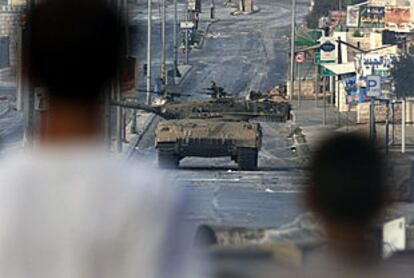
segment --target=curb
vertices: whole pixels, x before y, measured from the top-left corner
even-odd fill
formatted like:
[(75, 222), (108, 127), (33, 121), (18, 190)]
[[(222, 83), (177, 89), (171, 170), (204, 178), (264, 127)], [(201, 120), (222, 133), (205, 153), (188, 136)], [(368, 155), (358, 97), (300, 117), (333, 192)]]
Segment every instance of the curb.
[[(132, 139), (125, 154), (125, 159), (126, 161), (130, 159), (136, 147), (140, 142), (145, 132), (147, 132), (149, 128), (153, 122), (155, 120), (156, 116), (155, 114), (151, 114), (144, 124), (144, 127), (140, 130), (139, 130), (137, 135)], [(177, 85), (180, 85), (186, 78), (193, 68), (193, 66), (192, 65), (181, 78)]]
[(0, 117), (2, 117), (6, 115), (10, 110), (10, 104), (8, 103), (0, 103)]
[(200, 42), (200, 44), (193, 48), (200, 49), (203, 47), (205, 39), (205, 35), (208, 33), (209, 29), (213, 23), (215, 23), (221, 20), (217, 19), (214, 19), (216, 20), (210, 21), (208, 22), (206, 28), (204, 30), (204, 34), (201, 39)]
[(153, 122), (155, 120), (156, 116), (155, 114), (151, 114), (147, 120), (145, 122), (143, 127), (133, 139), (130, 143), (128, 147), (128, 149), (125, 154), (125, 159), (126, 161), (130, 159), (132, 156), (133, 152), (134, 152), (136, 147), (140, 142), (145, 132), (148, 131), (149, 128)]
[[(136, 147), (140, 142), (144, 134), (149, 128), (155, 119), (156, 115), (152, 114), (147, 120), (145, 123), (143, 128), (138, 133), (131, 141), (125, 154), (125, 160), (129, 160), (134, 152)], [(202, 48), (204, 44), (205, 36), (208, 32), (211, 25), (219, 21), (219, 19), (216, 19), (212, 21), (209, 21), (205, 29), (204, 30), (204, 34), (200, 40), (200, 44), (196, 47), (194, 48), (199, 49), (201, 49)], [(186, 79), (190, 72), (194, 69), (192, 65), (180, 79), (177, 85), (181, 85)]]
[(179, 81), (176, 85), (178, 86), (182, 84), (186, 79), (190, 72), (192, 71), (193, 67), (192, 65), (189, 65), (190, 67), (182, 76)]

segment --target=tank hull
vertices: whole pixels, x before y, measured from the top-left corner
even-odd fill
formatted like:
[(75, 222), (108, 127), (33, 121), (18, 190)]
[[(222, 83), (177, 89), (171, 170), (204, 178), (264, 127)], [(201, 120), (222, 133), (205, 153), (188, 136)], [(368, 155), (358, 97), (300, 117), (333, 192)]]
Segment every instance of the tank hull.
[[(247, 122), (211, 121), (197, 119), (191, 120), (173, 120), (160, 122), (156, 129), (155, 134), (159, 157), (159, 163), (163, 158), (163, 154), (168, 151), (170, 159), (176, 161), (173, 166), (178, 166), (179, 160), (189, 156), (202, 157), (222, 157), (229, 156), (238, 163), (240, 168), (244, 170), (254, 170), (257, 166), (257, 155), (261, 147), (262, 134), (260, 124)], [(163, 167), (162, 162), (159, 166)]]

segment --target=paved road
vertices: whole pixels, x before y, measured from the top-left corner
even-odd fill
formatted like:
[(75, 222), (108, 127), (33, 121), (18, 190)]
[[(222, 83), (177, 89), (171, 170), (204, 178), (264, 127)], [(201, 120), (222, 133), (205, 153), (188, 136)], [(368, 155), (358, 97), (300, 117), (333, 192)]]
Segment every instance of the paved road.
[(14, 109), (16, 100), (16, 93), (14, 88), (0, 88), (0, 153), (6, 150), (8, 151), (14, 148), (17, 148), (21, 146), (22, 139), (23, 135), (23, 118), (22, 114)]
[[(189, 61), (193, 64), (192, 76), (185, 81), (182, 87), (185, 93), (196, 93), (209, 85), (211, 80), (215, 80), (218, 84), (227, 90), (236, 94), (244, 94), (250, 89), (263, 91), (272, 88), (276, 85), (285, 81), (286, 77), (289, 44), (286, 37), (290, 31), (289, 22), (290, 12), (290, 1), (279, 1), (264, 0), (255, 2), (261, 10), (255, 14), (243, 16), (230, 16), (228, 9), (218, 8), (217, 12), (218, 22), (212, 24), (202, 50), (194, 50)], [(297, 10), (300, 18), (307, 10), (306, 5), (299, 5)]]
[[(237, 170), (237, 165), (228, 158), (186, 158), (181, 161), (179, 170), (166, 172), (187, 192), (193, 205), (188, 214), (189, 219), (201, 223), (211, 223), (225, 225), (249, 227), (277, 227), (291, 221), (301, 213), (299, 198), (301, 191), (301, 181), (304, 176), (302, 159), (298, 154), (294, 154), (289, 150), (293, 142), (288, 137), (291, 130), (290, 124), (262, 123), (264, 135), (263, 148), (259, 155), (259, 171), (243, 172)], [(208, 97), (201, 94), (202, 88), (209, 87), (211, 79), (229, 91), (242, 96), (248, 89), (266, 90), (285, 80), (286, 73), (288, 41), (282, 37), (289, 34), (289, 29), (290, 1), (285, 0), (281, 1), (262, 0), (255, 3), (261, 8), (260, 12), (252, 15), (234, 17), (229, 15), (229, 10), (217, 4), (217, 16), (219, 20), (211, 25), (202, 49), (192, 51), (190, 61), (194, 67), (182, 85), (182, 91), (197, 99)], [(143, 136), (134, 156), (139, 159), (147, 159), (149, 163), (156, 165), (156, 153), (153, 147), (154, 142), (153, 129)], [(298, 10), (302, 16), (308, 11), (306, 5), (299, 5)], [(144, 44), (141, 42), (136, 44), (144, 48)], [(155, 54), (159, 51), (154, 45)]]
[[(246, 227), (275, 227), (290, 222), (299, 215), (301, 211), (298, 197), (302, 190), (301, 182), (304, 174), (302, 159), (290, 151), (291, 141), (287, 136), (290, 129), (288, 124), (262, 123), (264, 134), (263, 148), (259, 155), (259, 170), (250, 172), (238, 171), (237, 165), (228, 158), (186, 158), (181, 161), (179, 170), (165, 172), (187, 193), (192, 204), (191, 209), (188, 214), (189, 219), (201, 223), (205, 223)], [(154, 138), (151, 130), (144, 135), (134, 156), (138, 159), (146, 159), (148, 163), (156, 165), (156, 153), (153, 147)]]

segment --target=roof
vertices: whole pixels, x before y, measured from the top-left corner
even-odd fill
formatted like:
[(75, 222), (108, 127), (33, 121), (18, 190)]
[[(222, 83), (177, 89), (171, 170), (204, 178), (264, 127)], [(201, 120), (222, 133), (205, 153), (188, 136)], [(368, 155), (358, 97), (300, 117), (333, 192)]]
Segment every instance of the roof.
[(356, 69), (355, 70), (355, 65), (352, 61), (351, 63), (338, 64), (334, 63), (330, 64), (322, 64), (322, 66), (331, 71), (336, 75), (342, 75), (351, 73), (355, 73)]

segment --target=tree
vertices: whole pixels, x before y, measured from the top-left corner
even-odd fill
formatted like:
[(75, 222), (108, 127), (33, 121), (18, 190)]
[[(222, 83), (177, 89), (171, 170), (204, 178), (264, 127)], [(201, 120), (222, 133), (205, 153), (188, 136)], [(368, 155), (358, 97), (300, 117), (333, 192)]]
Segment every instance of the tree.
[(314, 29), (314, 28), (318, 28), (318, 24), (319, 18), (324, 16), (328, 16), (329, 12), (329, 11), (338, 9), (338, 3), (337, 1), (327, 0), (315, 0), (315, 4), (311, 12), (306, 16), (306, 20), (308, 27)]
[[(312, 29), (318, 28), (318, 24), (319, 18), (329, 15), (329, 11), (338, 10), (339, 8), (339, 1), (327, 0), (315, 0), (315, 4), (312, 10), (306, 17), (306, 22), (308, 27)], [(347, 4), (356, 4), (367, 1), (365, 0), (348, 0), (343, 2), (345, 4), (343, 5), (342, 5), (341, 9), (345, 8)]]
[(396, 94), (398, 98), (403, 98), (407, 97), (414, 96), (414, 87), (413, 83), (414, 77), (414, 57), (410, 55), (404, 55), (399, 58), (394, 67), (391, 71), (393, 77), (396, 90)]

